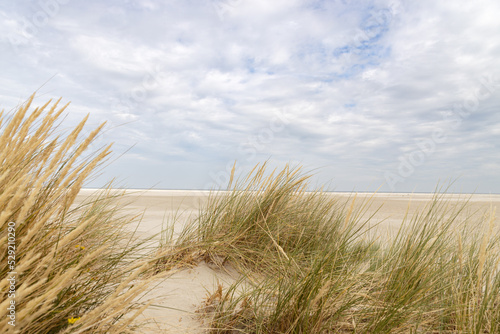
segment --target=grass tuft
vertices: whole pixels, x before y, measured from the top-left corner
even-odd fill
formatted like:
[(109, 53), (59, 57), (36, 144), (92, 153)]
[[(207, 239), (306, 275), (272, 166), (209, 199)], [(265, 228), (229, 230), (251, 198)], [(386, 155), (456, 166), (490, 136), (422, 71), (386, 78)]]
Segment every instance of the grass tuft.
[[(132, 313), (143, 306), (133, 301), (146, 289), (147, 282), (138, 279), (150, 266), (149, 261), (138, 259), (144, 252), (141, 245), (127, 229), (127, 225), (136, 219), (118, 214), (120, 208), (115, 201), (117, 196), (106, 190), (79, 206), (72, 205), (83, 184), (110, 154), (110, 146), (87, 155), (87, 149), (104, 125), (100, 126), (84, 138), (80, 137), (88, 116), (84, 118), (73, 130), (66, 134), (60, 130), (60, 118), (67, 105), (59, 108), (59, 100), (51, 105), (50, 101), (43, 106), (30, 111), (34, 95), (14, 113), (0, 116), (0, 305), (0, 332), (35, 333), (112, 333), (125, 332), (131, 327)], [(7, 278), (15, 278), (15, 291), (11, 288)], [(6, 308), (10, 305), (15, 305), (15, 316)]]
[(273, 171), (266, 176), (266, 164), (255, 167), (249, 175), (242, 180), (231, 180), (231, 188), (226, 192), (215, 192), (211, 194), (206, 205), (198, 217), (179, 238), (178, 244), (195, 244), (206, 261), (222, 266), (227, 263), (240, 267), (258, 271), (273, 270), (285, 263), (299, 270), (313, 259), (327, 244), (334, 245), (338, 253), (338, 258), (342, 259), (346, 253), (357, 253), (351, 250), (361, 247), (357, 239), (357, 232), (363, 227), (355, 222), (359, 219), (359, 212), (353, 212), (352, 207), (347, 215), (344, 209), (347, 204), (337, 201), (322, 191), (308, 192), (308, 176), (301, 175), (301, 169), (287, 167), (281, 171)]
[(373, 230), (366, 213), (370, 202), (357, 203), (356, 196), (344, 203), (322, 190), (309, 191), (308, 176), (303, 174), (300, 168), (286, 168), (266, 174), (266, 164), (253, 169), (242, 181), (231, 179), (228, 191), (214, 192), (196, 220), (188, 226), (177, 242), (184, 247), (191, 245), (191, 254), (198, 254), (199, 258), (224, 268), (228, 265), (237, 269), (242, 277), (223, 291), (221, 286), (206, 300), (201, 310), (212, 319), (210, 331), (216, 333), (497, 333), (500, 325), (500, 256), (499, 247), (500, 235), (495, 227), (495, 212), (492, 208), (483, 221), (474, 220), (467, 212), (467, 200), (454, 206), (438, 191), (428, 205), (411, 217), (407, 213), (397, 234), (381, 239)]

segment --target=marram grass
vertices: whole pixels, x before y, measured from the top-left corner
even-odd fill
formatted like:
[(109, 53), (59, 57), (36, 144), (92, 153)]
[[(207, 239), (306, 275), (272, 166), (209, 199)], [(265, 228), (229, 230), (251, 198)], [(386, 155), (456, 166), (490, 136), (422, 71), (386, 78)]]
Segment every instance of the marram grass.
[[(102, 124), (85, 138), (80, 138), (87, 116), (70, 133), (62, 133), (59, 128), (62, 114), (66, 107), (58, 108), (59, 101), (51, 105), (50, 101), (30, 112), (33, 96), (10, 115), (0, 114), (0, 333), (120, 333), (128, 331), (135, 316), (145, 308), (134, 301), (147, 288), (147, 282), (138, 279), (150, 266), (148, 262), (138, 258), (141, 245), (126, 231), (125, 226), (134, 219), (120, 216), (113, 201), (113, 195), (106, 191), (78, 207), (72, 205), (84, 182), (109, 155), (110, 146), (88, 155), (86, 150), (102, 128)], [(8, 237), (15, 235), (15, 252), (8, 253)], [(7, 278), (15, 277), (15, 293), (11, 297), (8, 293), (10, 284)], [(8, 308), (15, 301), (15, 318), (11, 317)], [(8, 264), (15, 257), (15, 268), (10, 268)]]
[(249, 175), (241, 180), (232, 181), (228, 192), (211, 194), (206, 205), (192, 225), (188, 226), (178, 240), (178, 244), (196, 244), (205, 260), (221, 266), (228, 263), (238, 267), (259, 271), (274, 270), (286, 262), (298, 270), (314, 259), (318, 253), (323, 251), (325, 245), (336, 245), (339, 262), (343, 259), (345, 254), (356, 254), (360, 257), (365, 244), (357, 237), (366, 222), (360, 222), (359, 209), (346, 208), (346, 203), (339, 202), (320, 190), (313, 192), (306, 191), (309, 177), (301, 174), (301, 169), (287, 167), (280, 171), (274, 171), (266, 175), (266, 164), (255, 167)]
[(232, 264), (243, 276), (233, 285), (223, 288), (219, 285), (200, 310), (211, 319), (210, 332), (217, 333), (482, 333), (500, 333), (500, 235), (495, 223), (494, 207), (479, 221), (466, 213), (467, 201), (453, 206), (439, 191), (426, 207), (412, 216), (406, 215), (397, 234), (383, 240), (373, 241), (374, 234), (368, 227), (369, 216), (362, 219), (369, 202), (358, 205), (338, 202), (335, 197), (320, 190), (308, 192), (308, 177), (298, 168), (285, 167), (282, 171), (266, 173), (266, 164), (255, 168), (243, 181), (231, 181), (228, 192), (214, 193), (193, 224), (186, 229), (177, 242), (182, 248), (189, 244), (195, 249), (191, 253), (222, 268)]
[[(127, 227), (135, 218), (122, 215), (111, 191), (106, 191), (76, 207), (73, 203), (83, 184), (110, 154), (109, 146), (91, 154), (85, 152), (102, 128), (102, 124), (86, 138), (80, 138), (86, 118), (70, 132), (62, 133), (59, 126), (64, 107), (48, 103), (30, 112), (33, 97), (9, 116), (0, 113), (0, 307), (0, 332), (33, 333), (126, 333), (136, 329), (134, 320), (149, 304), (138, 302), (152, 280), (151, 275), (204, 260), (222, 268), (235, 267), (241, 276), (237, 282), (227, 287), (218, 286), (200, 311), (211, 320), (208, 330), (214, 333), (461, 333), (489, 334), (500, 332), (500, 237), (493, 207), (479, 221), (466, 214), (466, 204), (453, 206), (438, 192), (426, 208), (403, 220), (397, 234), (385, 239), (374, 239), (373, 225), (365, 213), (371, 201), (359, 203), (355, 196), (344, 203), (322, 190), (309, 191), (308, 176), (299, 168), (286, 167), (269, 173), (266, 164), (256, 166), (246, 177), (235, 180), (233, 173), (227, 192), (213, 192), (199, 215), (173, 242), (169, 232), (159, 249), (149, 252)], [(9, 297), (9, 233), (15, 225), (15, 299)], [(8, 307), (15, 300), (15, 327), (11, 326)]]

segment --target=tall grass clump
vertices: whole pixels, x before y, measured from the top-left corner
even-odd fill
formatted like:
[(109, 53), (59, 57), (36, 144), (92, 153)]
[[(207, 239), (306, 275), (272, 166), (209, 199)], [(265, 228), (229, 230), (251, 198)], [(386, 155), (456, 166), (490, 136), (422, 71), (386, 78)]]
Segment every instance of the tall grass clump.
[(358, 255), (353, 256), (353, 260), (342, 258), (343, 266), (331, 266), (339, 260), (335, 252), (326, 252), (311, 259), (312, 263), (298, 271), (285, 266), (273, 275), (269, 274), (257, 280), (245, 276), (234, 284), (229, 287), (225, 293), (221, 292), (218, 299), (212, 300), (208, 313), (212, 320), (211, 325), (211, 331), (215, 333), (321, 333), (340, 332), (352, 328), (352, 323), (349, 319), (353, 308), (363, 299), (362, 291), (364, 287), (360, 282), (354, 279), (355, 274), (360, 270)]
[(320, 332), (333, 326), (341, 329), (343, 325), (337, 323), (360, 297), (358, 290), (363, 287), (350, 277), (364, 268), (366, 259), (377, 247), (368, 237), (361, 238), (368, 229), (365, 224), (370, 217), (361, 218), (370, 201), (356, 202), (356, 197), (341, 201), (321, 190), (309, 191), (309, 176), (303, 174), (301, 169), (287, 166), (280, 171), (275, 170), (267, 173), (265, 164), (254, 168), (246, 177), (234, 181), (233, 173), (228, 191), (212, 193), (205, 207), (201, 209), (200, 215), (185, 231), (177, 241), (179, 245), (192, 244), (202, 259), (222, 267), (229, 265), (238, 269), (243, 278), (224, 293), (218, 290), (205, 310), (212, 310), (212, 329), (220, 333), (236, 331), (258, 333)]
[(231, 182), (228, 191), (214, 193), (196, 221), (179, 240), (183, 245), (189, 239), (204, 260), (223, 266), (229, 264), (237, 268), (242, 276), (237, 282), (223, 289), (221, 285), (209, 298), (202, 309), (211, 319), (211, 332), (216, 333), (473, 333), (479, 334), (498, 333), (500, 324), (500, 236), (493, 207), (481, 220), (469, 213), (466, 199), (454, 204), (438, 191), (429, 203), (413, 215), (406, 214), (396, 235), (385, 236), (368, 228), (367, 202), (342, 202), (322, 190), (308, 191), (307, 176), (288, 166), (265, 176), (265, 165), (256, 168), (240, 182)]
[[(72, 205), (83, 184), (110, 154), (110, 145), (88, 155), (86, 150), (101, 130), (104, 123), (84, 138), (80, 136), (88, 115), (71, 131), (65, 134), (61, 128), (61, 116), (66, 107), (58, 108), (59, 100), (50, 107), (51, 101), (31, 111), (32, 97), (12, 114), (0, 114), (0, 325), (0, 332), (33, 333), (111, 333), (126, 332), (134, 318), (144, 307), (133, 302), (146, 288), (138, 279), (149, 266), (148, 262), (138, 259), (140, 245), (126, 229), (126, 225), (133, 219), (118, 214), (113, 195), (106, 191), (78, 206)], [(15, 305), (14, 313), (11, 305)]]
[(328, 246), (335, 249), (338, 254), (338, 266), (342, 260), (350, 261), (353, 254), (360, 256), (364, 247), (358, 240), (358, 235), (363, 225), (355, 223), (359, 218), (359, 210), (346, 210), (347, 202), (339, 202), (320, 190), (311, 192), (307, 191), (309, 176), (303, 175), (301, 168), (293, 168), (286, 166), (283, 170), (266, 173), (266, 164), (254, 168), (245, 178), (234, 181), (234, 169), (231, 183), (228, 191), (210, 193), (207, 204), (201, 210), (200, 215), (179, 239), (178, 244), (197, 244), (205, 260), (221, 266), (228, 263), (244, 268), (256, 270), (273, 270), (280, 267), (284, 263), (288, 263), (299, 269), (306, 265)]
[(500, 254), (498, 229), (494, 231), (494, 210), (487, 211), (484, 219), (479, 220), (467, 212), (467, 200), (453, 204), (442, 195), (437, 193), (429, 204), (411, 217), (405, 217), (396, 236), (391, 240), (387, 240), (371, 263), (369, 274), (372, 279), (369, 294), (359, 318), (366, 321), (367, 332), (380, 333), (404, 332), (423, 333), (497, 333), (500, 322), (498, 307), (500, 303), (499, 276)]

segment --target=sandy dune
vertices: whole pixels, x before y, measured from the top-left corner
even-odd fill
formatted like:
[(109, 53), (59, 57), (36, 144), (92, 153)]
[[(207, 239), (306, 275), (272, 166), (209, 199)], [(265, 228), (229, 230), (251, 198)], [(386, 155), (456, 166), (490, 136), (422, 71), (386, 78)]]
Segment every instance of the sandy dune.
[[(235, 274), (231, 275), (219, 271), (202, 262), (198, 267), (181, 271), (176, 273), (167, 279), (159, 280), (147, 296), (157, 298), (154, 304), (145, 312), (141, 321), (150, 322), (142, 331), (149, 333), (204, 333), (203, 328), (208, 325), (201, 320), (195, 312), (206, 296), (208, 291), (213, 291), (217, 284), (222, 283), (225, 287), (237, 278)], [(138, 228), (139, 236), (148, 237), (160, 233), (167, 222), (173, 222), (173, 217), (177, 217), (175, 231), (179, 232), (185, 222), (196, 215), (203, 204), (207, 201), (208, 191), (158, 190), (127, 190), (127, 204), (126, 208), (131, 214), (144, 213), (142, 221)], [(430, 201), (432, 194), (390, 194), (384, 193), (372, 194), (362, 193), (357, 195), (355, 204), (360, 205), (365, 201), (371, 198), (371, 204), (365, 214), (365, 218), (374, 215), (369, 224), (378, 224), (377, 231), (381, 234), (394, 232), (399, 227), (407, 209), (410, 215)], [(491, 206), (500, 207), (500, 195), (450, 195), (445, 196), (453, 204), (469, 199), (469, 209), (466, 214), (482, 215)], [(332, 198), (345, 201), (353, 197), (351, 193), (331, 193)], [(77, 203), (82, 201), (96, 190), (86, 189), (81, 191), (77, 198)], [(495, 226), (499, 226), (498, 217)]]

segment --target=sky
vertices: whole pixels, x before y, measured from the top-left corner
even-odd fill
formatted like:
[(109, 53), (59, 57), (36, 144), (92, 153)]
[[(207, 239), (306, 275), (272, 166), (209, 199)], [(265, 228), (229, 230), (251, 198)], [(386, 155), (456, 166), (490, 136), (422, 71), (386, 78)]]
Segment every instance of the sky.
[(11, 110), (37, 91), (34, 105), (41, 105), (51, 98), (71, 103), (66, 112), (65, 126), (72, 127), (88, 113), (87, 133), (106, 120), (105, 129), (90, 149), (114, 142), (112, 160), (85, 186), (98, 188), (115, 177), (115, 186), (130, 188), (187, 189), (225, 188), (234, 162), (237, 175), (245, 175), (254, 165), (268, 161), (269, 168), (300, 165), (311, 175), (311, 187), (325, 186), (334, 191), (431, 192), (442, 185), (454, 192), (500, 193), (500, 1), (461, 1), (247, 0), (152, 0), (120, 1), (21, 0), (0, 2), (0, 33), (2, 74), (0, 78), (0, 109)]

